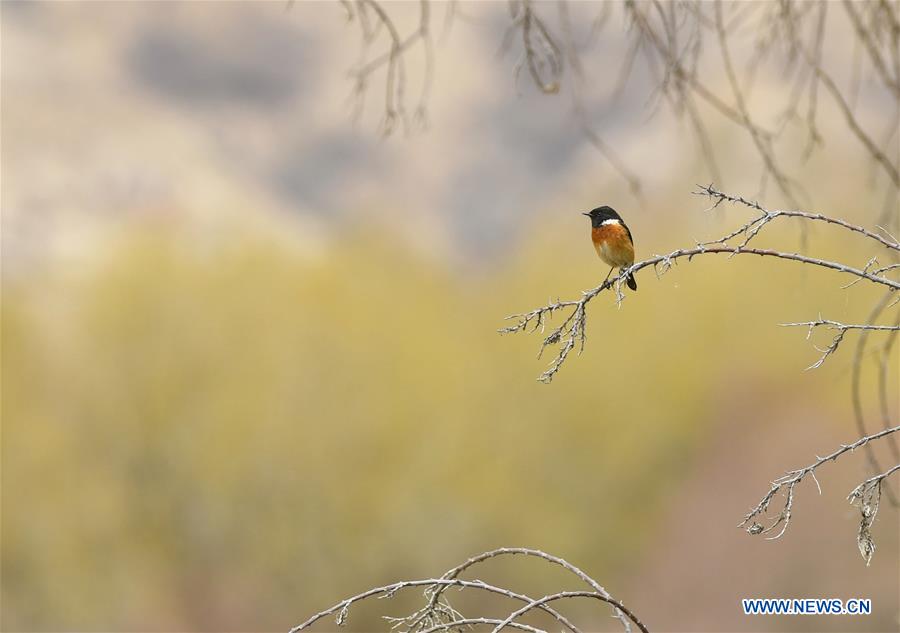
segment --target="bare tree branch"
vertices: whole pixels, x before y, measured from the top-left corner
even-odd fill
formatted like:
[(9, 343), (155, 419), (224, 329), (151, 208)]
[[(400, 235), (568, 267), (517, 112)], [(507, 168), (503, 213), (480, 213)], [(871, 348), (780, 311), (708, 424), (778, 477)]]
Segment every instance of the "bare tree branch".
[[(423, 633), (432, 633), (439, 631), (448, 630), (452, 628), (458, 630), (462, 630), (462, 627), (466, 627), (483, 624), (496, 625), (502, 623), (500, 619), (482, 618), (463, 618), (455, 621), (440, 623), (422, 632)], [(515, 622), (511, 622), (504, 625), (509, 627), (534, 633), (547, 633), (547, 632), (532, 626)]]
[(522, 40), (526, 58), (526, 63), (535, 85), (543, 92), (547, 94), (554, 94), (558, 92), (563, 68), (563, 58), (559, 48), (545, 24), (536, 13), (530, 0), (521, 0), (521, 22)]
[(895, 187), (900, 187), (900, 172), (895, 164), (889, 159), (885, 155), (860, 126), (856, 118), (847, 103), (843, 95), (831, 77), (820, 66), (815, 69), (816, 74), (831, 95), (842, 113), (849, 128), (862, 143), (871, 156), (881, 165)]
[(573, 72), (572, 87), (572, 97), (575, 114), (582, 130), (588, 140), (626, 181), (633, 195), (638, 196), (640, 192), (640, 179), (624, 163), (613, 148), (601, 138), (592, 125), (586, 108), (584, 96), (584, 72), (577, 49), (567, 2), (561, 0), (558, 4), (566, 55)]
[[(358, 116), (361, 111), (371, 76), (382, 67), (386, 66), (384, 118), (382, 124), (382, 133), (389, 136), (394, 130), (399, 119), (405, 128), (408, 124), (405, 101), (406, 80), (405, 54), (417, 43), (422, 42), (426, 60), (421, 95), (415, 113), (415, 119), (424, 125), (426, 118), (426, 107), (434, 77), (434, 62), (433, 43), (430, 30), (430, 0), (420, 0), (420, 18), (417, 28), (406, 37), (402, 37), (394, 21), (381, 2), (374, 0), (355, 0), (355, 2), (341, 2), (350, 21), (356, 18), (360, 26), (362, 38), (359, 66), (350, 72), (354, 83), (353, 96), (356, 103), (355, 110)], [(388, 36), (390, 43), (388, 50), (371, 59), (367, 59), (368, 50), (378, 37), (383, 27)], [(373, 13), (376, 21), (373, 26), (369, 12)]]
[[(801, 469), (790, 471), (773, 482), (770, 490), (766, 493), (758, 504), (744, 518), (738, 527), (746, 527), (747, 532), (754, 535), (767, 534), (780, 525), (781, 529), (776, 535), (766, 538), (773, 539), (780, 538), (786, 531), (791, 519), (794, 497), (794, 487), (808, 475), (812, 477), (821, 493), (821, 489), (815, 477), (815, 470), (830, 461), (834, 461), (844, 454), (894, 433), (900, 431), (900, 426), (895, 426), (862, 438), (850, 444), (842, 445), (838, 449), (823, 457), (818, 457), (815, 462)], [(773, 499), (783, 488), (786, 488), (782, 509), (772, 522), (766, 527), (756, 521), (757, 517), (766, 514)]]
[(872, 62), (874, 68), (886, 87), (893, 92), (896, 96), (900, 97), (900, 84), (897, 77), (892, 77), (870, 33), (863, 24), (861, 18), (857, 13), (853, 3), (848, 0), (843, 0), (843, 6), (856, 32), (858, 39), (862, 43)]
[(783, 194), (795, 205), (797, 204), (793, 194), (793, 188), (784, 173), (776, 163), (771, 144), (771, 140), (762, 136), (759, 127), (752, 120), (732, 64), (728, 43), (728, 38), (722, 16), (722, 0), (717, 0), (715, 4), (715, 21), (717, 34), (723, 62), (736, 104), (741, 117), (741, 124), (749, 133), (769, 173), (775, 180)]
[[(888, 428), (893, 417), (889, 403), (888, 386), (889, 361), (893, 345), (897, 338), (898, 331), (893, 331), (888, 334), (880, 352), (879, 371), (878, 387), (880, 407), (883, 428)], [(892, 453), (892, 458), (900, 463), (900, 446), (896, 440), (892, 435), (888, 443)], [(895, 319), (895, 325), (900, 325), (900, 313), (898, 313)]]
[[(862, 331), (858, 340), (853, 359), (851, 379), (851, 401), (855, 425), (860, 436), (864, 436), (868, 434), (862, 399), (861, 384), (863, 357), (868, 341), (868, 331)], [(867, 321), (872, 322), (879, 318), (883, 311), (888, 308), (894, 293), (889, 291), (877, 302), (868, 316)], [(872, 474), (880, 472), (882, 468), (876, 455), (871, 447), (866, 447), (866, 455)], [(887, 494), (889, 500), (893, 505), (897, 505), (897, 500), (889, 488)]]
[[(528, 312), (507, 317), (517, 322), (500, 330), (501, 333), (541, 331), (544, 335), (540, 349), (542, 353), (550, 345), (558, 345), (556, 356), (538, 379), (550, 383), (573, 349), (584, 350), (586, 338), (587, 304), (605, 290), (612, 288), (620, 305), (624, 297), (621, 290), (621, 282), (641, 269), (652, 265), (658, 277), (668, 271), (677, 260), (713, 253), (734, 255), (749, 254), (779, 258), (850, 274), (857, 281), (866, 281), (888, 287), (888, 291), (864, 323), (848, 324), (821, 318), (809, 321), (781, 324), (790, 327), (808, 327), (807, 339), (817, 327), (837, 331), (829, 347), (818, 350), (823, 354), (809, 369), (820, 367), (830, 355), (836, 352), (848, 331), (860, 331), (860, 340), (854, 362), (853, 391), (854, 410), (861, 439), (846, 445), (802, 469), (792, 471), (774, 481), (770, 490), (740, 524), (751, 534), (768, 534), (780, 525), (782, 529), (771, 539), (782, 536), (790, 523), (794, 499), (794, 487), (808, 475), (815, 479), (815, 470), (827, 462), (835, 460), (845, 453), (864, 446), (870, 463), (876, 473), (882, 471), (869, 443), (900, 431), (900, 426), (889, 426), (889, 407), (887, 403), (887, 359), (892, 341), (900, 329), (900, 314), (893, 326), (874, 323), (900, 287), (900, 282), (885, 276), (898, 268), (894, 264), (875, 268), (878, 260), (874, 257), (861, 269), (838, 262), (813, 258), (806, 255), (757, 248), (748, 245), (777, 217), (828, 223), (851, 234), (861, 235), (893, 256), (900, 248), (895, 238), (882, 235), (840, 219), (802, 211), (771, 211), (756, 202), (721, 192), (710, 185), (698, 189), (695, 193), (712, 198), (714, 208), (724, 202), (736, 203), (757, 211), (759, 215), (719, 239), (700, 243), (694, 248), (678, 249), (666, 255), (656, 255), (622, 270), (619, 276), (583, 292), (580, 299), (564, 301), (558, 300)], [(873, 434), (866, 433), (859, 390), (859, 375), (866, 338), (870, 332), (886, 333), (890, 336), (882, 351), (879, 390), (885, 429)], [(884, 479), (898, 469), (899, 465), (863, 483), (850, 496), (861, 507), (862, 519), (858, 540), (861, 553), (868, 564), (875, 547), (869, 529), (877, 511)], [(780, 512), (767, 527), (754, 520), (766, 512), (773, 498), (784, 489), (785, 501)], [(567, 313), (561, 324), (547, 331), (551, 319), (558, 310)], [(895, 457), (899, 453), (894, 445)]]
[[(426, 604), (420, 609), (406, 617), (386, 617), (392, 624), (392, 629), (399, 629), (408, 633), (435, 633), (452, 629), (460, 630), (471, 625), (493, 625), (496, 633), (508, 627), (535, 633), (544, 633), (542, 629), (515, 621), (534, 610), (542, 611), (573, 633), (580, 633), (579, 629), (556, 609), (550, 607), (548, 603), (576, 598), (591, 598), (612, 606), (626, 633), (630, 633), (632, 624), (643, 633), (649, 633), (647, 628), (636, 615), (621, 602), (611, 597), (599, 583), (576, 567), (564, 560), (541, 551), (525, 548), (499, 548), (473, 557), (437, 578), (404, 581), (370, 589), (340, 602), (318, 613), (291, 629), (290, 633), (299, 633), (324, 618), (335, 614), (338, 626), (344, 625), (352, 605), (370, 598), (390, 598), (403, 589), (425, 587)], [(591, 590), (557, 592), (536, 599), (508, 589), (487, 584), (479, 580), (468, 581), (459, 579), (458, 575), (472, 566), (494, 558), (507, 555), (533, 557), (564, 568), (590, 586)], [(443, 594), (450, 587), (491, 593), (525, 604), (514, 610), (504, 619), (480, 617), (467, 618), (449, 603)]]
[[(478, 589), (530, 604), (532, 599), (522, 594), (488, 584), (479, 580), (469, 581), (457, 579), (433, 578), (398, 582), (381, 587), (377, 587), (358, 594), (314, 615), (304, 622), (292, 628), (290, 633), (296, 633), (307, 628), (317, 621), (338, 612), (337, 625), (344, 624), (350, 608), (353, 604), (371, 597), (391, 597), (400, 590), (417, 587), (425, 587), (432, 592), (438, 588), (456, 587), (468, 589)], [(437, 601), (430, 607), (427, 614), (412, 622), (410, 630), (421, 630), (421, 628), (413, 628), (419, 625), (430, 627), (434, 624), (427, 616), (436, 616), (455, 615), (443, 610), (446, 606)], [(574, 633), (579, 631), (570, 621), (551, 608), (543, 609)], [(399, 618), (403, 623), (409, 618)]]
[[(820, 259), (801, 254), (747, 246), (774, 218), (791, 217), (825, 222), (865, 236), (892, 250), (896, 250), (898, 245), (877, 234), (839, 219), (817, 214), (803, 212), (771, 211), (741, 197), (728, 195), (718, 191), (711, 186), (699, 187), (697, 193), (715, 198), (715, 206), (726, 200), (740, 203), (758, 210), (762, 214), (719, 239), (697, 244), (696, 248), (682, 248), (665, 255), (656, 255), (638, 262), (623, 270), (618, 277), (608, 279), (595, 288), (583, 291), (580, 299), (563, 301), (558, 300), (528, 312), (511, 315), (506, 320), (516, 320), (514, 324), (500, 329), (499, 333), (534, 332), (540, 330), (545, 336), (541, 344), (539, 357), (548, 346), (559, 345), (556, 356), (538, 379), (546, 384), (551, 381), (576, 347), (582, 352), (586, 341), (587, 304), (603, 291), (611, 288), (615, 293), (617, 303), (621, 304), (625, 297), (621, 290), (622, 280), (644, 268), (652, 266), (658, 278), (664, 274), (679, 260), (712, 254), (744, 255), (748, 254), (781, 259), (833, 270), (850, 275), (860, 280), (886, 286), (892, 291), (900, 290), (900, 281), (869, 271), (870, 265), (861, 269), (839, 262)], [(548, 332), (549, 321), (555, 313), (562, 310), (570, 310), (562, 323)], [(744, 239), (737, 244), (730, 243), (740, 236)]]
[[(759, 211), (761, 215), (757, 222), (761, 220), (765, 223), (779, 217), (798, 217), (833, 224), (863, 235), (880, 243), (888, 248), (900, 252), (900, 243), (892, 236), (884, 237), (876, 233), (838, 218), (833, 218), (822, 214), (799, 211), (775, 210), (768, 210), (764, 208), (757, 202), (748, 200), (740, 196), (734, 196), (719, 191), (711, 185), (699, 186), (695, 194), (708, 196), (716, 200), (714, 208), (725, 201), (740, 204)], [(875, 274), (880, 274), (897, 266), (892, 265), (878, 270)]]
[[(828, 23), (845, 19), (848, 25), (846, 35), (870, 63), (880, 89), (900, 113), (900, 37), (896, 4), (882, 0), (859, 4), (843, 0), (843, 12), (828, 12), (828, 1), (727, 4), (687, 0), (676, 2), (627, 0), (621, 9), (630, 26), (626, 34), (626, 53), (610, 101), (617, 100), (634, 68), (635, 60), (643, 57), (656, 80), (648, 99), (651, 115), (664, 100), (677, 117), (686, 116), (712, 178), (720, 179), (707, 118), (701, 104), (746, 131), (763, 164), (763, 185), (770, 178), (794, 207), (800, 186), (782, 165), (776, 144), (789, 123), (799, 121), (805, 125), (807, 141), (801, 156), (805, 159), (825, 141), (816, 121), (821, 104), (820, 84), (831, 97), (851, 133), (856, 136), (877, 167), (885, 172), (893, 189), (900, 187), (900, 157), (890, 155), (889, 147), (900, 125), (900, 116), (894, 116), (879, 143), (863, 129), (854, 110), (865, 69), (854, 62), (849, 90), (842, 90), (832, 78), (836, 75), (823, 51)], [(549, 95), (560, 93), (567, 64), (572, 70), (572, 105), (586, 138), (609, 162), (638, 197), (640, 181), (594, 125), (584, 92), (584, 62), (588, 54), (575, 37), (568, 0), (558, 1), (559, 24), (552, 24), (540, 11), (545, 5), (528, 0), (508, 0), (507, 25), (501, 50), (519, 41), (522, 49), (512, 72), (516, 79), (524, 68), (539, 92)], [(362, 35), (361, 60), (351, 73), (354, 83), (353, 95), (359, 112), (372, 76), (386, 66), (383, 132), (390, 135), (399, 120), (406, 128), (406, 56), (421, 42), (426, 61), (415, 119), (424, 124), (428, 99), (434, 80), (434, 53), (430, 27), (430, 0), (419, 0), (419, 25), (402, 35), (388, 11), (395, 6), (379, 0), (345, 0), (342, 4), (351, 21), (356, 17)], [(790, 88), (783, 93), (785, 105), (774, 121), (764, 121), (750, 100), (758, 70), (765, 63), (779, 66)], [(707, 68), (700, 69), (701, 50), (710, 37), (717, 44), (727, 88), (722, 92)], [(589, 25), (588, 44), (597, 39), (615, 9), (611, 3), (601, 3), (601, 9)], [(755, 48), (744, 71), (734, 53), (746, 37), (755, 37)], [(370, 57), (368, 50), (384, 31), (388, 34), (388, 49)], [(455, 1), (447, 5), (444, 33), (460, 12)], [(797, 115), (805, 95), (806, 117)]]
[(857, 539), (860, 552), (868, 567), (875, 550), (875, 544), (870, 530), (879, 509), (883, 482), (888, 477), (900, 469), (900, 462), (886, 471), (871, 478), (858, 485), (848, 496), (849, 501), (860, 509), (861, 519)]
[(582, 591), (565, 591), (547, 595), (541, 598), (533, 600), (524, 606), (510, 614), (507, 618), (495, 626), (492, 633), (498, 633), (504, 628), (533, 609), (540, 608), (550, 602), (571, 598), (584, 597), (594, 599), (611, 604), (618, 610), (626, 613), (631, 620), (637, 624), (642, 631), (646, 630), (634, 616), (621, 604), (596, 592)]
[(806, 369), (815, 369), (821, 366), (825, 362), (826, 358), (835, 352), (842, 341), (846, 331), (853, 330), (882, 331), (895, 332), (900, 331), (900, 326), (896, 325), (852, 324), (844, 324), (839, 322), (819, 318), (817, 320), (805, 322), (785, 323), (779, 325), (786, 327), (793, 327), (804, 326), (808, 327), (807, 340), (811, 337), (814, 329), (820, 327), (838, 331), (834, 337), (831, 344), (825, 349), (816, 348), (822, 353), (820, 358), (812, 365)]
[[(461, 564), (447, 571), (441, 578), (450, 579), (457, 578), (462, 572), (475, 565), (500, 556), (521, 556), (538, 558), (565, 569), (587, 584), (596, 592), (611, 599), (608, 592), (593, 579), (581, 570), (563, 559), (540, 551), (527, 548), (499, 548), (472, 557)], [(429, 607), (436, 605), (444, 589), (439, 587), (432, 596), (429, 602)], [(615, 614), (620, 619), (625, 629), (629, 630), (628, 620), (621, 611)]]

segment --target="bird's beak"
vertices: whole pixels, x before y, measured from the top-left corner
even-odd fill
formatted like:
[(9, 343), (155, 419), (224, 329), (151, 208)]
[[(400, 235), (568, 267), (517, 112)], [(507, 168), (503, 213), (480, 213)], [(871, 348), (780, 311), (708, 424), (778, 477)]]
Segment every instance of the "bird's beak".
[(591, 214), (588, 212), (583, 212), (582, 215), (584, 215), (590, 217)]

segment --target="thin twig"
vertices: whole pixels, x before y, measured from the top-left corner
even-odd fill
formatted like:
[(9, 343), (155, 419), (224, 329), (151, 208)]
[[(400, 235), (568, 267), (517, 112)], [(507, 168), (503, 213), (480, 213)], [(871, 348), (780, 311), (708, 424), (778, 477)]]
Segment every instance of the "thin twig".
[(759, 126), (752, 120), (732, 64), (728, 40), (722, 17), (722, 0), (717, 0), (715, 7), (715, 23), (723, 62), (736, 104), (741, 117), (742, 126), (748, 131), (769, 173), (775, 180), (781, 191), (792, 203), (796, 204), (793, 193), (793, 188), (784, 173), (776, 163), (770, 140), (761, 135)]
[(804, 322), (784, 323), (779, 325), (786, 327), (796, 327), (803, 326), (808, 327), (807, 339), (811, 338), (814, 328), (821, 327), (838, 331), (834, 337), (831, 344), (825, 349), (821, 349), (817, 348), (822, 354), (820, 358), (812, 365), (806, 369), (815, 369), (821, 366), (830, 355), (836, 352), (846, 332), (852, 330), (880, 331), (893, 332), (900, 331), (900, 325), (850, 324), (846, 324), (831, 320), (823, 319), (820, 318), (816, 320)]
[[(698, 189), (693, 194), (707, 196), (716, 200), (715, 207), (725, 201), (743, 205), (759, 211), (766, 222), (781, 217), (796, 217), (833, 224), (863, 235), (880, 243), (890, 249), (900, 252), (900, 243), (891, 236), (887, 238), (874, 232), (841, 219), (829, 217), (822, 214), (799, 211), (777, 210), (769, 210), (763, 207), (757, 202), (748, 200), (740, 196), (735, 196), (719, 191), (712, 185), (698, 185)], [(882, 272), (894, 266), (890, 266), (876, 272)]]

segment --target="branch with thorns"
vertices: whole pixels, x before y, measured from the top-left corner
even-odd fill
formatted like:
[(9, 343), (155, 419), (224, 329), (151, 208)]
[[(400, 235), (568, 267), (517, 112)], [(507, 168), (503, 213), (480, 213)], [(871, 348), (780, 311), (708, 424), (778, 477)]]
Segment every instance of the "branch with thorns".
[[(712, 209), (727, 201), (752, 209), (759, 215), (719, 239), (700, 243), (694, 248), (679, 249), (666, 255), (656, 255), (622, 270), (617, 278), (607, 280), (595, 288), (583, 291), (580, 299), (564, 301), (558, 300), (528, 312), (507, 317), (516, 320), (515, 324), (499, 329), (501, 333), (530, 332), (540, 331), (545, 334), (540, 352), (553, 345), (559, 345), (556, 357), (539, 377), (541, 382), (550, 383), (574, 348), (583, 353), (586, 339), (587, 304), (606, 289), (613, 289), (618, 306), (625, 299), (620, 287), (623, 281), (640, 269), (652, 266), (659, 278), (679, 260), (712, 253), (726, 253), (731, 257), (741, 254), (752, 254), (789, 260), (838, 271), (853, 276), (855, 281), (866, 281), (887, 287), (888, 291), (869, 316), (868, 321), (875, 321), (889, 305), (894, 294), (900, 287), (900, 283), (886, 275), (899, 268), (895, 265), (873, 268), (878, 260), (873, 256), (862, 270), (837, 262), (813, 258), (805, 255), (757, 248), (749, 245), (773, 220), (783, 217), (826, 223), (851, 233), (863, 236), (895, 256), (900, 247), (896, 239), (884, 230), (883, 235), (841, 219), (802, 211), (769, 210), (758, 202), (724, 193), (708, 185), (699, 187), (694, 193), (713, 199)], [(870, 465), (875, 473), (882, 471), (871, 447), (871, 441), (891, 436), (900, 430), (900, 426), (891, 426), (887, 392), (887, 358), (900, 327), (900, 314), (893, 326), (873, 323), (848, 324), (820, 317), (816, 320), (780, 324), (786, 327), (808, 327), (807, 339), (818, 327), (837, 331), (830, 345), (820, 351), (822, 355), (809, 369), (819, 368), (828, 357), (836, 352), (848, 331), (860, 331), (861, 337), (854, 363), (853, 396), (854, 408), (861, 439), (846, 445), (802, 469), (791, 471), (774, 481), (770, 490), (740, 525), (751, 534), (768, 534), (780, 525), (782, 530), (773, 539), (783, 535), (790, 522), (794, 499), (794, 487), (808, 475), (816, 481), (815, 470), (824, 464), (858, 448), (865, 447)], [(884, 430), (868, 435), (863, 420), (859, 389), (859, 376), (866, 335), (872, 332), (888, 333), (888, 338), (882, 350), (879, 378), (879, 393)], [(883, 486), (884, 480), (900, 468), (900, 463), (862, 483), (849, 496), (860, 509), (861, 521), (858, 537), (860, 551), (868, 565), (875, 550), (870, 529), (877, 512), (882, 490), (892, 499), (890, 489)], [(774, 497), (782, 490), (786, 490), (783, 508), (767, 528), (754, 519), (766, 512)], [(570, 310), (560, 325), (546, 332), (555, 312)], [(900, 460), (900, 450), (890, 437), (895, 459)]]
[[(864, 236), (893, 251), (900, 251), (900, 244), (893, 240), (838, 218), (832, 218), (821, 214), (796, 211), (768, 210), (758, 203), (720, 192), (711, 185), (697, 187), (695, 194), (709, 197), (714, 200), (713, 208), (726, 201), (739, 203), (758, 211), (760, 215), (747, 222), (737, 229), (718, 239), (699, 243), (693, 248), (681, 248), (664, 255), (655, 255), (622, 270), (618, 277), (608, 279), (595, 288), (583, 291), (580, 299), (563, 301), (558, 300), (528, 312), (508, 316), (506, 320), (515, 320), (515, 324), (499, 329), (500, 333), (532, 332), (539, 331), (545, 335), (538, 356), (542, 356), (547, 347), (559, 345), (556, 356), (538, 379), (545, 383), (550, 383), (574, 350), (578, 348), (578, 354), (582, 353), (586, 344), (587, 305), (602, 292), (609, 289), (615, 293), (615, 301), (620, 307), (625, 297), (620, 285), (630, 276), (644, 268), (651, 267), (659, 278), (680, 260), (692, 261), (693, 257), (712, 254), (727, 254), (729, 258), (739, 255), (754, 255), (777, 258), (828, 269), (851, 275), (857, 279), (885, 286), (892, 292), (900, 290), (900, 282), (887, 276), (892, 267), (882, 268), (878, 274), (867, 267), (861, 269), (839, 262), (810, 257), (804, 254), (751, 247), (750, 243), (770, 223), (778, 217), (787, 217), (824, 222)], [(561, 324), (547, 332), (550, 321), (555, 312), (571, 309)], [(894, 330), (891, 326), (875, 326), (864, 329), (881, 329)]]
[[(495, 633), (509, 627), (534, 633), (545, 633), (545, 629), (518, 621), (533, 611), (542, 612), (573, 633), (582, 633), (578, 626), (549, 603), (566, 601), (576, 598), (589, 598), (611, 606), (625, 633), (631, 633), (633, 625), (643, 633), (650, 633), (643, 622), (621, 602), (613, 598), (599, 583), (577, 567), (563, 559), (538, 550), (526, 548), (499, 548), (472, 557), (448, 571), (439, 578), (403, 581), (367, 590), (318, 613), (291, 629), (290, 633), (299, 633), (324, 618), (336, 614), (336, 623), (341, 626), (345, 625), (351, 606), (369, 598), (391, 598), (400, 590), (424, 587), (425, 605), (411, 614), (403, 617), (382, 616), (391, 624), (391, 629), (409, 633), (435, 633), (453, 630), (459, 631), (474, 625), (491, 625)], [(539, 559), (548, 564), (562, 567), (588, 586), (589, 590), (560, 591), (536, 598), (505, 588), (488, 584), (480, 580), (461, 580), (458, 575), (476, 565), (502, 556), (519, 556)], [(521, 605), (504, 618), (466, 617), (447, 600), (445, 593), (449, 588), (484, 592), (507, 598)]]
[(804, 326), (808, 328), (807, 341), (811, 338), (814, 330), (820, 326), (830, 330), (837, 330), (837, 334), (833, 338), (831, 344), (826, 348), (815, 347), (822, 355), (816, 362), (809, 366), (807, 370), (819, 368), (829, 356), (836, 352), (846, 332), (853, 330), (900, 332), (900, 325), (848, 324), (821, 318), (811, 321), (779, 324), (783, 327), (799, 327)]
[[(851, 398), (856, 426), (861, 437), (868, 435), (862, 404), (861, 387), (862, 361), (870, 331), (877, 330), (889, 332), (881, 354), (879, 377), (879, 397), (884, 428), (888, 428), (890, 421), (887, 390), (887, 366), (890, 349), (897, 334), (896, 325), (900, 324), (900, 313), (894, 326), (873, 326), (874, 322), (884, 310), (897, 304), (900, 297), (894, 297), (894, 289), (889, 289), (869, 314), (866, 324), (841, 328), (828, 347), (819, 350), (823, 355), (807, 370), (820, 367), (825, 359), (836, 351), (848, 329), (861, 330), (853, 361), (853, 370), (851, 382)], [(833, 224), (852, 232), (861, 234), (887, 248), (887, 257), (896, 260), (900, 251), (900, 242), (884, 227), (878, 226), (879, 233), (836, 219), (821, 215), (797, 211), (767, 211), (759, 203), (718, 191), (711, 186), (699, 188), (701, 193), (715, 199), (714, 208), (724, 202), (743, 205), (759, 212), (760, 216), (755, 220), (758, 224), (749, 231), (747, 241), (760, 231), (764, 224), (778, 217), (796, 217)], [(877, 257), (872, 257), (862, 270), (879, 277), (900, 268), (900, 264), (894, 263), (873, 268), (878, 265)], [(882, 469), (872, 447), (867, 444), (865, 448), (871, 471), (878, 474)], [(900, 461), (900, 449), (895, 438), (891, 437), (889, 443), (895, 459)], [(898, 502), (890, 488), (885, 488), (885, 493), (890, 503), (897, 508)], [(861, 277), (855, 277), (842, 288), (848, 288), (865, 279)], [(741, 233), (743, 227), (731, 236)]]
[[(882, 235), (838, 218), (833, 218), (822, 214), (806, 212), (797, 210), (769, 210), (761, 206), (758, 202), (749, 200), (741, 196), (735, 196), (718, 190), (712, 184), (708, 185), (698, 185), (698, 189), (693, 194), (710, 197), (715, 202), (710, 209), (715, 209), (724, 202), (742, 205), (758, 211), (760, 215), (746, 227), (742, 227), (725, 238), (726, 241), (742, 233), (749, 233), (748, 238), (744, 245), (758, 233), (762, 226), (779, 217), (793, 217), (833, 224), (843, 228), (863, 235), (894, 251), (900, 252), (900, 242), (884, 228), (877, 227), (886, 235)], [(874, 274), (880, 274), (897, 267), (895, 264), (877, 269)]]
[[(738, 527), (744, 527), (750, 535), (768, 534), (781, 525), (780, 532), (767, 538), (771, 540), (780, 538), (786, 531), (791, 521), (794, 498), (794, 489), (807, 475), (812, 478), (821, 494), (821, 488), (815, 474), (816, 469), (830, 461), (835, 461), (844, 454), (900, 431), (900, 426), (894, 426), (860, 439), (850, 444), (845, 444), (826, 456), (817, 458), (815, 462), (803, 468), (789, 472), (772, 482), (770, 490), (763, 496), (761, 500), (744, 518)], [(855, 488), (847, 498), (860, 507), (861, 521), (858, 536), (858, 542), (861, 553), (868, 566), (875, 548), (870, 531), (877, 510), (883, 481), (893, 473), (900, 469), (899, 464), (884, 472), (867, 480)], [(768, 513), (769, 506), (778, 493), (785, 489), (783, 497), (784, 501), (781, 509), (766, 527), (755, 519)]]

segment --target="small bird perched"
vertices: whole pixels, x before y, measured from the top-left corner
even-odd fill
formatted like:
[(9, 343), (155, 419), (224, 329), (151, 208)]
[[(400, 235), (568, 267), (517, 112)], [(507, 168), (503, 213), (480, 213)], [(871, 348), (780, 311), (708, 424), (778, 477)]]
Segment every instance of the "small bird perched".
[[(600, 258), (611, 267), (607, 280), (615, 267), (623, 269), (633, 265), (635, 257), (633, 239), (630, 231), (622, 219), (614, 209), (608, 206), (602, 206), (583, 214), (591, 219), (592, 228), (591, 237), (596, 250)], [(637, 291), (637, 285), (633, 275), (628, 275), (626, 282), (630, 290)]]

